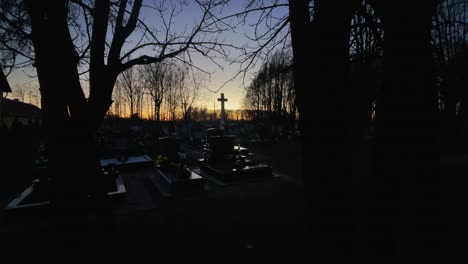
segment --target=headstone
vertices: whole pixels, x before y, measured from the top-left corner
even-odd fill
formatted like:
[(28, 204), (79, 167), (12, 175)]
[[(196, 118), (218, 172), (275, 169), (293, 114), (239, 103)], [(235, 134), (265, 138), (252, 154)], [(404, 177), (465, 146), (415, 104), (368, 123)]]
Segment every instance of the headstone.
[(215, 136), (223, 136), (224, 134), (224, 130), (217, 128), (210, 128), (206, 130), (206, 136), (207, 138)]
[(177, 139), (174, 138), (164, 137), (166, 138), (162, 138), (158, 139), (157, 150), (157, 156), (161, 155), (162, 156), (167, 157), (168, 160), (173, 161), (177, 160), (177, 155), (179, 151), (179, 142), (178, 144)]
[(208, 143), (211, 151), (210, 156), (210, 160), (213, 162), (228, 160), (233, 153), (234, 143), (234, 137), (232, 136), (214, 136), (208, 138)]
[(192, 170), (186, 167), (181, 163), (177, 164), (174, 164), (162, 167), (158, 166), (154, 175), (150, 177), (150, 180), (157, 189), (166, 197), (187, 195), (194, 194), (204, 191), (204, 180), (199, 174)]
[(234, 136), (213, 136), (208, 138), (208, 150), (203, 159), (200, 160), (200, 169), (201, 175), (209, 179), (214, 179), (218, 182), (225, 184), (232, 182), (272, 176), (272, 168), (263, 164), (259, 164), (248, 159), (246, 154), (248, 154), (248, 149), (242, 147), (234, 144), (235, 138)]
[(121, 133), (116, 133), (111, 137), (110, 142), (111, 140), (110, 147), (110, 153), (107, 153), (112, 156), (116, 156), (117, 160), (120, 162), (124, 162), (128, 159), (130, 144), (129, 140), (127, 136)]

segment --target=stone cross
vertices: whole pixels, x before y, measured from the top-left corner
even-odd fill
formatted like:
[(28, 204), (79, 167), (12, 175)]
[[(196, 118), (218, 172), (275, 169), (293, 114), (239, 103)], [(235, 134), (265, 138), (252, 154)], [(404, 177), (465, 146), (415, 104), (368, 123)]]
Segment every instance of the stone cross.
[(220, 128), (223, 129), (224, 129), (225, 119), (224, 102), (226, 102), (229, 100), (226, 98), (224, 98), (224, 93), (221, 93), (221, 98), (216, 99), (221, 102), (221, 111)]

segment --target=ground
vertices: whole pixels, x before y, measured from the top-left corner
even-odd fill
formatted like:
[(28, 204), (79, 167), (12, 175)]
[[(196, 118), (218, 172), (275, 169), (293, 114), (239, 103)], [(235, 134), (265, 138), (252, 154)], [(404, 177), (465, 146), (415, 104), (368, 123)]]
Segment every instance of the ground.
[[(301, 184), (289, 177), (277, 177), (223, 187), (208, 183), (205, 193), (186, 197), (164, 198), (148, 180), (148, 176), (154, 171), (151, 167), (137, 171), (121, 172), (128, 190), (123, 200), (114, 202), (112, 217), (108, 218), (104, 228), (96, 223), (95, 218), (91, 216), (80, 221), (72, 221), (73, 226), (57, 227), (57, 216), (45, 216), (38, 214), (26, 216), (16, 216), (1, 212), (0, 233), (1, 248), (9, 250), (21, 249), (31, 253), (16, 255), (17, 259), (28, 258), (42, 258), (47, 261), (59, 251), (81, 252), (79, 258), (97, 251), (112, 259), (130, 263), (138, 263), (142, 260), (157, 261), (164, 256), (174, 258), (186, 258), (188, 254), (205, 258), (221, 254), (225, 256), (257, 254), (261, 255), (297, 257), (306, 252), (308, 246), (304, 216), (304, 198)], [(110, 251), (105, 250), (108, 246), (112, 247)], [(104, 237), (99, 237), (102, 232)]]
[(253, 146), (255, 145), (249, 145), (249, 150), (255, 154), (254, 159), (271, 166), (274, 170), (274, 171), (299, 183), (303, 181), (301, 180), (302, 174), (301, 164), (302, 160), (301, 151), (301, 146), (299, 141), (295, 141), (283, 140), (272, 144)]
[[(241, 254), (245, 256), (252, 254), (274, 256), (278, 255), (299, 256), (310, 249), (310, 240), (304, 220), (304, 196), (300, 179), (298, 144), (290, 142), (278, 142), (270, 145), (249, 147), (255, 153), (257, 158), (273, 165), (274, 172), (281, 176), (265, 180), (222, 187), (210, 183), (203, 194), (185, 197), (165, 198), (147, 180), (152, 171), (147, 169), (141, 171), (123, 172), (124, 181), (129, 191), (123, 200), (115, 203), (112, 217), (106, 220), (106, 229), (96, 223), (95, 217), (91, 216), (68, 227), (57, 229), (57, 216), (44, 217), (39, 214), (24, 216), (13, 216), (1, 211), (0, 216), (0, 249), (4, 252), (14, 252), (20, 250), (29, 254), (16, 254), (17, 260), (40, 257), (49, 260), (51, 256), (58, 256), (53, 252), (73, 251), (83, 258), (96, 251), (108, 258), (129, 263), (138, 263), (148, 259), (150, 263), (168, 256), (173, 258), (186, 257), (200, 258), (204, 259), (221, 254), (228, 256)], [(467, 220), (465, 210), (468, 199), (466, 172), (468, 168), (468, 147), (463, 144), (443, 143), (441, 147), (441, 169), (444, 188), (442, 195), (444, 205), (443, 212), (447, 225), (443, 227), (447, 235), (442, 244), (442, 250), (448, 252), (447, 256), (458, 256), (466, 247), (465, 237), (468, 233)], [(367, 139), (354, 147), (352, 152), (353, 175), (356, 179), (369, 177), (371, 171), (372, 139)], [(61, 229), (60, 236), (56, 231)]]

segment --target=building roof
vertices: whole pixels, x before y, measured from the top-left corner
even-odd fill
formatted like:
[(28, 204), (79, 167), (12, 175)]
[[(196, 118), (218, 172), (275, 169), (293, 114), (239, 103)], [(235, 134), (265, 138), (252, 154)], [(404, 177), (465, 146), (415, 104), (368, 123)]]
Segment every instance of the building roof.
[(37, 107), (34, 105), (21, 102), (17, 100), (13, 100), (5, 98), (4, 100), (3, 111), (4, 115), (28, 117), (33, 117), (37, 118), (41, 117), (41, 109)]
[(12, 92), (11, 88), (9, 84), (5, 75), (1, 69), (0, 67), (0, 92)]

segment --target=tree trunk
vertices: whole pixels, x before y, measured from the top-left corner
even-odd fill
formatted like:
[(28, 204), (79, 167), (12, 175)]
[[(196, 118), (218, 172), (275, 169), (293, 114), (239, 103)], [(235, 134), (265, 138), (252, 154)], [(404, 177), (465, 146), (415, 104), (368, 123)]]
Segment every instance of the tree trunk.
[[(154, 100), (154, 130), (155, 128), (158, 134), (158, 138), (159, 136), (159, 132), (158, 128), (159, 124), (159, 113), (157, 112), (161, 111), (158, 109), (161, 107), (158, 107), (158, 103)], [(155, 98), (153, 96), (153, 99), (155, 99)]]
[(156, 119), (156, 123), (157, 121), (156, 125), (157, 125), (156, 129), (157, 133), (157, 137), (159, 138), (161, 134), (161, 130), (160, 115), (161, 105), (160, 102), (157, 106)]
[[(300, 123), (301, 139), (303, 143), (303, 178), (308, 206), (308, 217), (316, 244), (317, 254), (335, 260), (344, 259), (354, 253), (352, 240), (355, 235), (353, 231), (355, 222), (353, 218), (353, 206), (351, 168), (351, 150), (348, 138), (348, 126), (347, 122), (348, 100), (346, 89), (349, 33), (352, 12), (358, 1), (347, 1), (344, 5), (341, 0), (338, 7), (338, 1), (315, 1), (315, 14), (314, 23), (311, 28), (308, 4), (308, 0), (296, 1), (290, 0), (290, 9), (291, 33), (294, 58), (294, 78), (298, 110), (300, 115)], [(314, 98), (309, 98), (307, 89), (311, 89), (310, 83), (318, 84), (314, 89)]]
[(440, 216), (440, 199), (439, 152), (437, 140), (438, 126), (436, 111), (436, 102), (435, 89), (432, 78), (431, 22), (435, 1), (411, 2), (401, 0), (397, 1), (385, 1), (383, 19), (385, 32), (384, 55), (384, 83), (383, 90), (377, 101), (377, 151), (375, 157), (375, 173), (369, 186), (370, 194), (369, 223), (375, 228), (369, 229), (370, 243), (378, 246), (373, 251), (400, 259), (409, 260), (413, 257), (418, 257), (417, 262), (432, 259), (436, 253), (440, 253), (440, 248), (429, 249), (440, 242), (440, 230), (437, 226)]
[[(89, 195), (97, 199), (92, 205), (104, 206), (106, 193), (105, 180), (100, 171), (100, 167), (95, 147), (94, 135), (103, 119), (109, 105), (104, 102), (87, 101), (80, 85), (77, 67), (77, 59), (67, 24), (67, 1), (26, 1), (26, 7), (31, 19), (32, 29), (32, 38), (35, 54), (35, 64), (41, 89), (43, 120), (46, 128), (49, 169), (52, 180), (52, 205), (62, 216), (77, 215), (84, 216), (84, 211), (88, 209), (86, 201)], [(100, 82), (104, 83), (106, 79), (103, 77)]]

